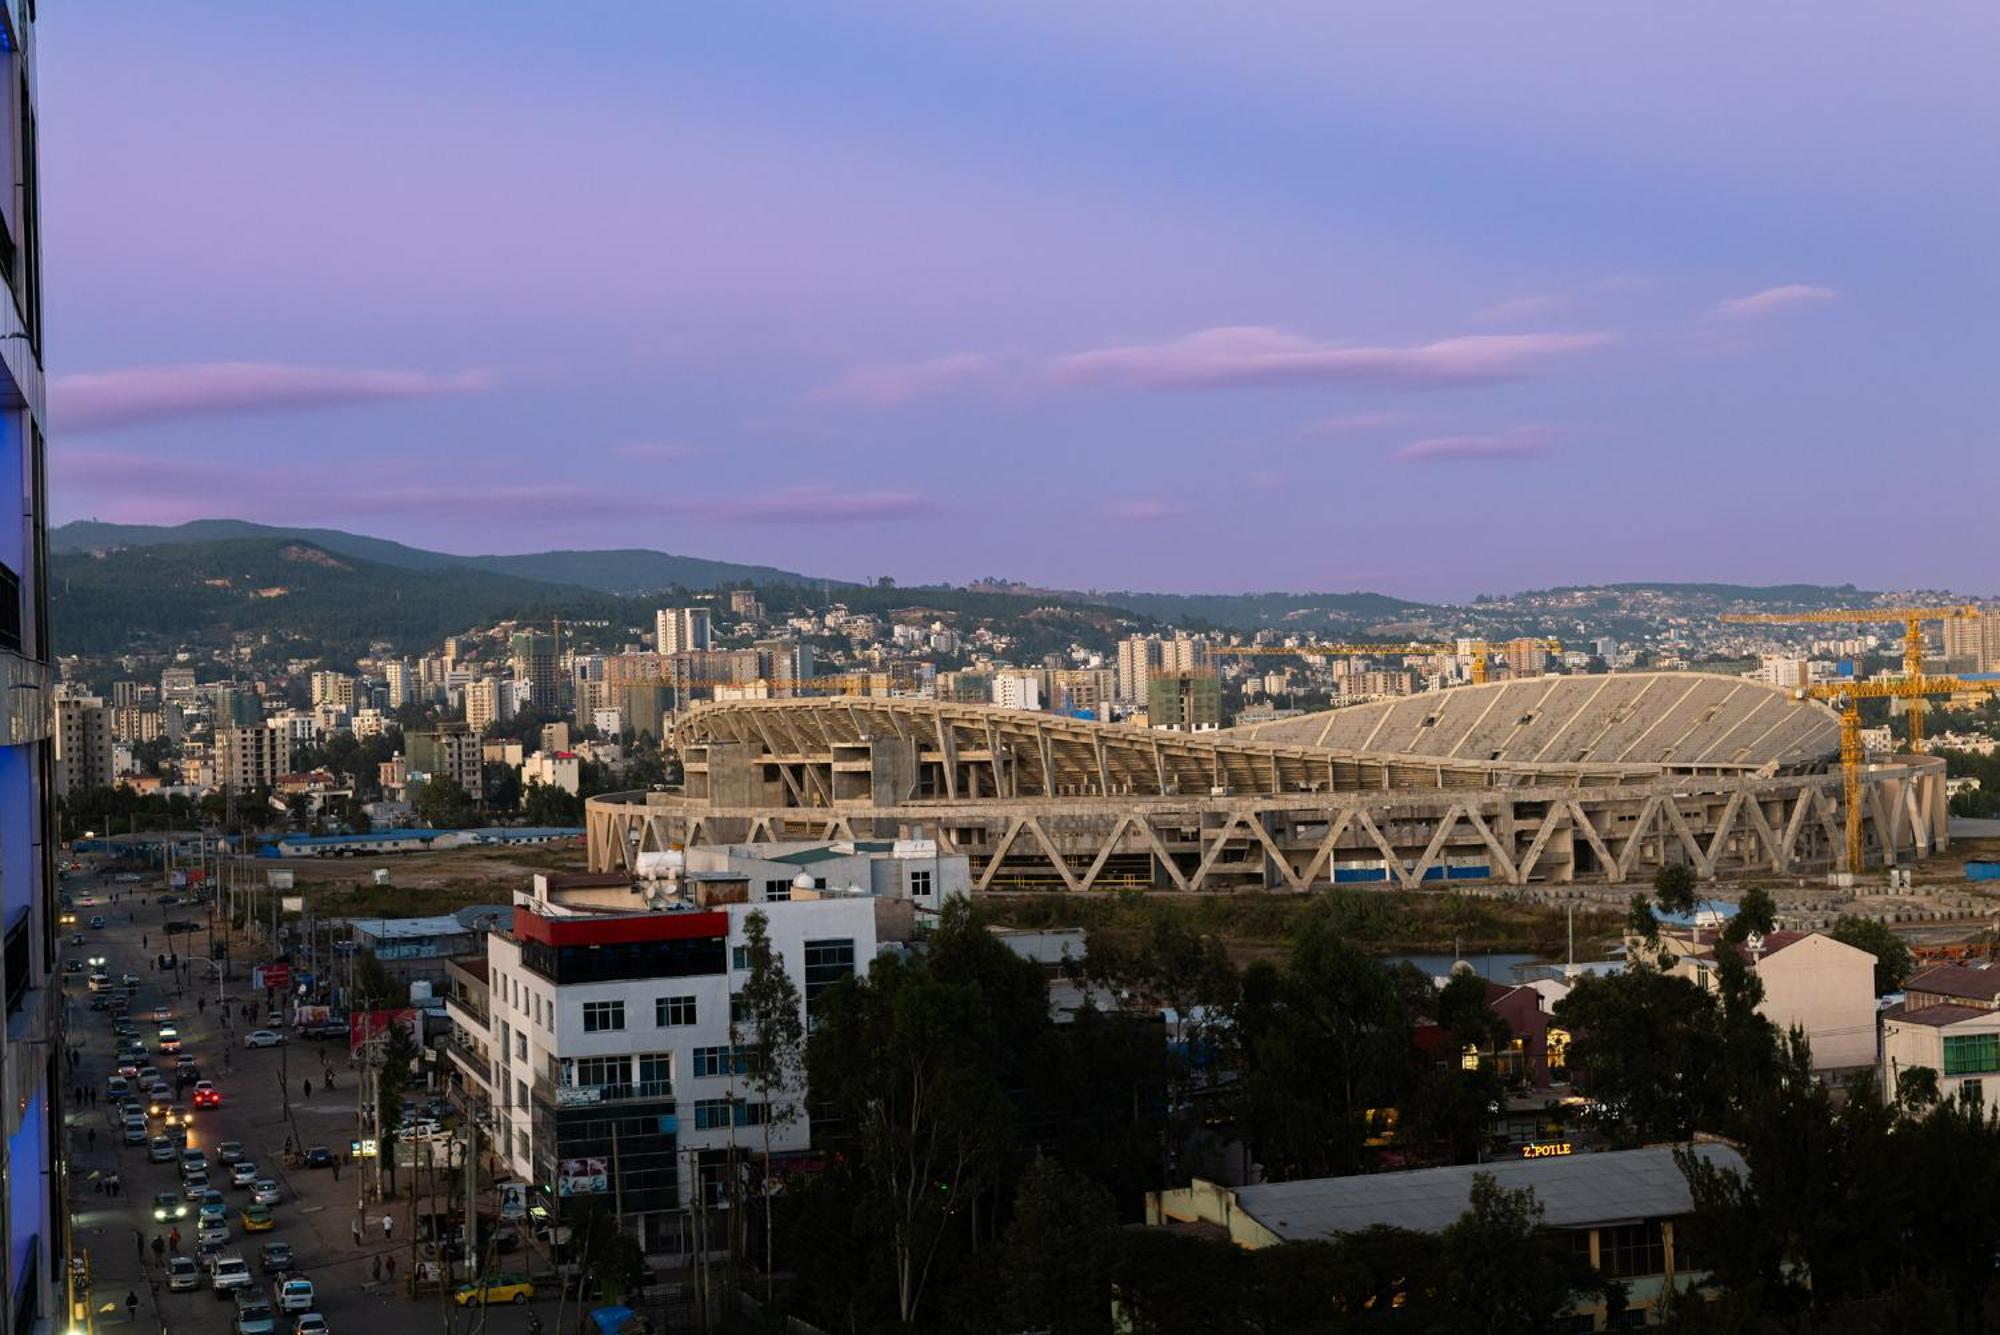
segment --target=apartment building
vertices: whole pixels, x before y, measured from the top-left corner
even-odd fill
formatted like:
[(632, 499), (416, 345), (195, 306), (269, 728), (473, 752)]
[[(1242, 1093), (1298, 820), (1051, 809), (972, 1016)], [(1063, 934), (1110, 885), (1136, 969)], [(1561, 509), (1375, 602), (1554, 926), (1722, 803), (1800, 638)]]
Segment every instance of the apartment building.
[(219, 728), (216, 733), (215, 761), (217, 785), (228, 791), (240, 793), (272, 787), (289, 768), (291, 752), (290, 735), (285, 729), (268, 723), (251, 726)]
[(1219, 679), (1213, 671), (1162, 671), (1150, 676), (1148, 684), (1148, 722), (1151, 727), (1186, 732), (1215, 730), (1221, 726), (1221, 705)]
[(310, 702), (314, 708), (331, 706), (351, 715), (355, 705), (356, 683), (352, 677), (341, 673), (322, 671), (312, 673), (310, 680)]
[(663, 655), (695, 651), (706, 651), (712, 647), (711, 615), (707, 608), (683, 608), (661, 609), (656, 612), (655, 645), (657, 652)]
[[(1912, 1067), (1929, 1069), (1942, 1099), (1969, 1098), (1990, 1111), (2000, 1104), (2000, 968), (1942, 964), (1908, 978), (1904, 985), (1904, 1001), (1882, 1013), (1881, 1082), (1885, 1096), (1893, 1098)], [(1993, 1097), (1987, 1097), (1986, 1084), (1994, 1084)]]
[(560, 688), (561, 678), (555, 644), (551, 636), (529, 631), (515, 633), (510, 640), (510, 661), (515, 681), (526, 687), (534, 708), (544, 713), (556, 711), (561, 707)]
[(484, 799), (483, 757), (479, 736), (463, 724), (444, 723), (426, 732), (406, 734), (406, 753), (408, 772), (429, 777), (445, 776), (455, 779), (476, 802)]
[[(496, 1153), (550, 1205), (583, 1196), (615, 1201), (649, 1254), (687, 1250), (696, 1192), (719, 1207), (732, 1189), (729, 1166), (761, 1161), (768, 1108), (748, 1082), (732, 1031), (732, 998), (749, 974), (744, 922), (753, 911), (765, 914), (771, 944), (798, 987), (808, 1023), (815, 999), (840, 980), (868, 969), (881, 939), (880, 922), (907, 938), (907, 904), (848, 895), (769, 901), (744, 876), (689, 876), (672, 892), (620, 876), (537, 877), (533, 891), (518, 895), (511, 926), (488, 937), (485, 968), (456, 970), (446, 1008), (455, 1032), (445, 1046), (463, 1099), (491, 1114)], [(787, 1117), (773, 1118), (771, 1177), (779, 1180), (812, 1141), (802, 1090), (785, 1096)]]
[(465, 714), (467, 727), (475, 734), (482, 734), (495, 722), (503, 719), (501, 683), (495, 678), (481, 678), (467, 684), (464, 689)]
[(113, 710), (97, 697), (73, 696), (55, 700), (56, 726), (54, 740), (55, 790), (63, 797), (72, 797), (93, 789), (113, 786)]

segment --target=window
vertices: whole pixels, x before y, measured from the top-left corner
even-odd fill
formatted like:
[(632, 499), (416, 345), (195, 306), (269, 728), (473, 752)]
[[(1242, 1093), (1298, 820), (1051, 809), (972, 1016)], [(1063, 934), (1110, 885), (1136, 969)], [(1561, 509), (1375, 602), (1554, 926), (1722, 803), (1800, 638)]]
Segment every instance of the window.
[(664, 1027), (675, 1026), (694, 1026), (697, 1022), (697, 1000), (693, 995), (660, 997), (656, 999), (656, 1026)]
[(576, 1059), (573, 1065), (574, 1084), (580, 1087), (619, 1084), (625, 1083), (629, 1076), (628, 1058), (621, 1056), (611, 1057), (593, 1057)]
[(909, 892), (912, 898), (928, 898), (932, 892), (932, 871), (926, 870), (911, 870), (909, 881)]
[(854, 974), (854, 944), (852, 939), (807, 941), (804, 948), (804, 998), (809, 1007), (819, 993), (836, 983)]
[(770, 902), (788, 902), (791, 894), (791, 884), (789, 880), (783, 879), (771, 879), (764, 882), (766, 900)]
[(736, 1064), (732, 1059), (732, 1050), (728, 1047), (701, 1047), (692, 1050), (693, 1073), (696, 1078), (713, 1077), (730, 1074)]
[(539, 993), (534, 993), (532, 997), (532, 1010), (534, 1023), (538, 1026), (542, 1024), (542, 1012), (541, 997)]
[(516, 1060), (525, 1061), (528, 1054), (525, 1033), (517, 1030), (514, 1035)]
[(625, 1026), (623, 1000), (587, 1002), (582, 1006), (584, 1032), (622, 1031)]
[(1943, 1041), (1943, 1072), (1946, 1077), (2000, 1071), (2000, 1032), (1945, 1037)]
[(1643, 1223), (1599, 1229), (1599, 1271), (1607, 1280), (1663, 1274), (1665, 1269), (1664, 1244), (1660, 1221), (1650, 1220)]
[(751, 1103), (736, 1101), (733, 1106), (734, 1124), (739, 1127), (750, 1127), (764, 1124), (767, 1105), (760, 1103)]
[(695, 1130), (706, 1130), (723, 1128), (730, 1125), (732, 1113), (732, 1101), (727, 1099), (696, 1100), (694, 1107)]
[(731, 947), (731, 969), (737, 971), (748, 971), (751, 967), (749, 951), (749, 947), (744, 945), (739, 945)]
[(1973, 1105), (1983, 1107), (1983, 1082), (1979, 1079), (1965, 1079), (1959, 1087), (1960, 1098)]
[(648, 1093), (663, 1093), (670, 1089), (672, 1078), (672, 1053), (646, 1053), (638, 1056), (638, 1080)]
[(749, 1023), (751, 1018), (742, 993), (733, 991), (730, 998), (730, 1021), (732, 1025), (741, 1025)]
[(530, 1104), (529, 1092), (526, 1083), (517, 1079), (515, 1084), (516, 1108), (528, 1108)]

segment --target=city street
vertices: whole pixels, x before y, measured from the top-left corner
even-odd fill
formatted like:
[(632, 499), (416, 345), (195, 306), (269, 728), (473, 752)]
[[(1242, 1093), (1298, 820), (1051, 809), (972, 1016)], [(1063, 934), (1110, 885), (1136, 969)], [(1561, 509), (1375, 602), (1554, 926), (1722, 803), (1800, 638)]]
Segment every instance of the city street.
[[(79, 926), (63, 928), (63, 958), (104, 955), (113, 980), (130, 971), (141, 979), (130, 1012), (141, 1039), (153, 1047), (159, 1024), (150, 1018), (155, 1004), (168, 1005), (185, 1046), (223, 1095), (220, 1108), (196, 1110), (189, 1144), (210, 1157), (210, 1179), (228, 1198), (230, 1237), (221, 1254), (244, 1257), (261, 1287), (269, 1285), (258, 1264), (261, 1244), (274, 1239), (292, 1245), (297, 1274), (315, 1283), (315, 1307), (336, 1335), (445, 1330), (445, 1308), (436, 1292), (408, 1298), (401, 1283), (416, 1257), (404, 1195), (388, 1203), (393, 1232), (384, 1237), (384, 1206), (372, 1202), (361, 1215), (357, 1197), (365, 1174), (350, 1164), (337, 1170), (284, 1166), (287, 1141), (345, 1151), (356, 1130), (356, 1081), (344, 1042), (299, 1041), (254, 1051), (242, 1046), (245, 1031), (266, 1026), (265, 997), (248, 990), (247, 963), (239, 959), (223, 1003), (205, 965), (197, 965), (181, 996), (172, 975), (155, 970), (163, 921), (194, 915), (194, 906), (161, 906), (158, 873), (139, 885), (73, 874), (63, 887), (75, 898)], [(108, 1012), (90, 1010), (86, 973), (64, 975), (68, 1041), (82, 1056), (71, 1076), (68, 1127), (77, 1246), (90, 1257), (96, 1328), (215, 1333), (231, 1332), (234, 1304), (219, 1300), (206, 1283), (194, 1292), (169, 1292), (151, 1243), (170, 1228), (152, 1219), (153, 1195), (180, 1187), (176, 1163), (149, 1163), (146, 1145), (123, 1145), (119, 1123), (102, 1099), (106, 1078), (115, 1072), (113, 1022)], [(245, 1234), (240, 1217), (251, 1191), (230, 1186), (215, 1147), (232, 1139), (282, 1190), (274, 1231)], [(486, 1328), (500, 1335), (524, 1335), (536, 1307), (554, 1324), (554, 1304), (491, 1310)], [(181, 1254), (195, 1255), (195, 1219), (179, 1220)], [(122, 1188), (116, 1197), (100, 1192), (111, 1173)], [(470, 1329), (477, 1310), (457, 1314), (457, 1328)], [(281, 1313), (277, 1335), (291, 1335), (291, 1317)], [(139, 1299), (136, 1321), (127, 1315), (128, 1293)], [(326, 1063), (331, 1063), (337, 1089), (325, 1090)], [(108, 919), (101, 930), (87, 926), (94, 913)], [(96, 1091), (98, 1106), (85, 1107), (84, 1090)], [(153, 1058), (170, 1076), (173, 1058)], [(68, 944), (72, 932), (82, 933), (83, 946)], [(244, 1005), (254, 1005), (254, 1020), (242, 1016)]]

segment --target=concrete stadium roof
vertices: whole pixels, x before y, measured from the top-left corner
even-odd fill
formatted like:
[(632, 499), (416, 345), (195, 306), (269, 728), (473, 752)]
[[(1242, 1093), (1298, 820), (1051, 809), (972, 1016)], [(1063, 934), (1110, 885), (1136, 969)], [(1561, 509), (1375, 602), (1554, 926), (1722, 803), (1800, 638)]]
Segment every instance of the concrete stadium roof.
[(1823, 704), (1795, 700), (1787, 689), (1714, 673), (1656, 672), (1584, 676), (1555, 676), (1455, 688), (1227, 729), (1220, 736), (1247, 741), (1426, 757), (1455, 762), (1537, 764), (1641, 764), (1662, 767), (1787, 768), (1820, 762), (1838, 754), (1838, 716)]

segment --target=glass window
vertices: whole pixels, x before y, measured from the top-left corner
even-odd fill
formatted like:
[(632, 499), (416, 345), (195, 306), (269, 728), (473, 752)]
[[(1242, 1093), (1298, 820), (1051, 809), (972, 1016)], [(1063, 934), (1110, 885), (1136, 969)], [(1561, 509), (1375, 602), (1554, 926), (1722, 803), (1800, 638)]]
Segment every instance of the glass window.
[(672, 1075), (672, 1053), (646, 1053), (638, 1056), (638, 1080), (648, 1093), (663, 1093), (671, 1087)]
[(1943, 1063), (1945, 1076), (1953, 1076), (2000, 1071), (2000, 1034), (1985, 1033), (1944, 1037), (1943, 1043)]
[(514, 1035), (516, 1060), (526, 1061), (527, 1057), (527, 1047), (525, 1033), (517, 1030)]
[(618, 1031), (625, 1029), (623, 1000), (588, 1002), (582, 1005), (584, 1032)]
[(714, 1077), (729, 1073), (731, 1049), (727, 1047), (698, 1047), (692, 1052), (693, 1074), (696, 1078)]
[(785, 902), (789, 901), (791, 890), (791, 884), (789, 880), (783, 879), (771, 879), (764, 882), (766, 900), (770, 902)]
[(733, 1106), (734, 1124), (739, 1127), (761, 1126), (765, 1119), (766, 1105), (762, 1103), (750, 1103), (738, 1101)]
[(517, 1079), (515, 1084), (516, 1098), (516, 1107), (524, 1109), (530, 1107), (530, 1101), (528, 1087), (526, 1083)]
[(1665, 1265), (1663, 1233), (1658, 1220), (1649, 1221), (1599, 1230), (1599, 1270), (1608, 1280), (1664, 1274)]
[(926, 898), (932, 893), (932, 871), (927, 870), (913, 870), (910, 874), (910, 893), (913, 898)]
[(730, 1021), (732, 1025), (742, 1025), (750, 1022), (749, 1010), (741, 992), (733, 992), (730, 998)]
[(731, 969), (737, 971), (747, 971), (751, 968), (749, 947), (745, 945), (738, 945), (731, 948)]
[(661, 1027), (676, 1026), (694, 1026), (697, 1022), (697, 1001), (693, 995), (656, 998), (656, 1025)]
[(574, 1082), (577, 1086), (593, 1086), (625, 1083), (629, 1076), (628, 1058), (622, 1056), (610, 1057), (593, 1057), (576, 1059), (573, 1066)]
[(828, 987), (854, 974), (854, 944), (852, 939), (807, 941), (804, 947), (804, 997), (808, 1005)]
[(732, 1101), (727, 1099), (696, 1100), (694, 1107), (695, 1129), (700, 1130), (716, 1129), (729, 1126), (732, 1114)]
[(1983, 1081), (1975, 1078), (1963, 1080), (1959, 1087), (1960, 1098), (1973, 1105), (1983, 1107)]

